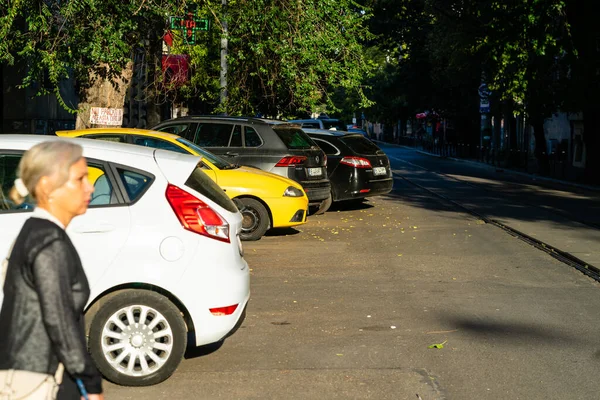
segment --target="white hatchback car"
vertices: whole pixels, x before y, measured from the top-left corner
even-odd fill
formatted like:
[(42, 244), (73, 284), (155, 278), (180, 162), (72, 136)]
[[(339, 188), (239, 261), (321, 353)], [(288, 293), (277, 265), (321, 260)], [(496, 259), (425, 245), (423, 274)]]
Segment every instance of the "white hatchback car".
[(92, 290), (86, 313), (90, 352), (99, 369), (106, 379), (121, 385), (143, 386), (155, 384), (168, 378), (180, 364), (188, 343), (188, 331), (191, 347), (218, 342), (232, 333), (242, 322), (249, 296), (249, 271), (239, 238), (242, 218), (236, 206), (214, 182), (198, 168), (200, 157), (138, 146), (85, 139), (70, 139), (33, 135), (0, 135), (0, 257), (4, 256), (33, 207), (30, 203), (16, 209), (6, 196), (15, 178), (16, 169), (23, 152), (39, 142), (49, 140), (71, 140), (83, 146), (89, 169), (90, 180), (95, 187), (87, 214), (74, 218), (67, 230), (80, 254)]

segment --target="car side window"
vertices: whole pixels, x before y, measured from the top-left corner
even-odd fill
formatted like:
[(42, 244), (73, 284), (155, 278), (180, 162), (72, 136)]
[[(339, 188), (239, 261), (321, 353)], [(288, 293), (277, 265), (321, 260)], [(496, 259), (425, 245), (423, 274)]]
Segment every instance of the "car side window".
[(154, 178), (153, 176), (144, 174), (142, 171), (135, 171), (123, 168), (117, 167), (117, 172), (126, 191), (129, 198), (130, 203), (137, 201), (150, 186)]
[(229, 145), (230, 137), (232, 132), (233, 126), (229, 124), (222, 124), (200, 123), (196, 137), (196, 144), (202, 147), (226, 147)]
[(165, 140), (149, 137), (135, 136), (133, 139), (133, 143), (137, 145), (154, 148), (167, 150), (185, 154), (190, 154), (186, 150), (176, 145)]
[(89, 206), (92, 207), (109, 205), (118, 203), (117, 197), (111, 182), (103, 166), (99, 164), (89, 163), (88, 161), (88, 179), (94, 188), (94, 192), (91, 195)]
[(185, 123), (181, 124), (176, 124), (163, 127), (156, 130), (173, 134), (186, 138), (187, 140), (194, 141), (195, 128), (195, 124)]
[(25, 202), (20, 205), (15, 204), (9, 197), (9, 193), (13, 186), (17, 171), (18, 165), (23, 154), (0, 154), (0, 213), (15, 210), (33, 210), (34, 204), (29, 198), (25, 198)]
[(242, 147), (242, 137), (241, 126), (239, 125), (235, 125), (233, 129), (232, 135), (230, 140), (229, 147)]
[(258, 147), (262, 145), (262, 140), (254, 128), (246, 126), (245, 129), (245, 133), (244, 137), (245, 147)]
[(315, 138), (313, 136), (313, 139), (317, 144), (325, 153), (327, 155), (336, 155), (340, 153), (340, 151), (334, 146), (328, 142), (324, 140)]

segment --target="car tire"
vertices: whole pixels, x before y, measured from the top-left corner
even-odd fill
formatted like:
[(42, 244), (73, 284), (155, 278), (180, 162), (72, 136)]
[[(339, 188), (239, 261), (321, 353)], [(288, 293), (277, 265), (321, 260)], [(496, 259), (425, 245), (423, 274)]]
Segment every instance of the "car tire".
[(331, 193), (330, 195), (327, 199), (322, 202), (321, 203), (317, 210), (314, 213), (314, 215), (322, 215), (331, 207), (333, 200)]
[(242, 229), (240, 233), (240, 239), (246, 241), (255, 241), (261, 238), (269, 228), (270, 222), (269, 214), (266, 208), (262, 203), (255, 199), (249, 198), (236, 199), (236, 203), (242, 215)]
[(122, 386), (146, 386), (158, 384), (172, 375), (182, 361), (187, 345), (187, 331), (185, 322), (179, 309), (166, 297), (152, 291), (140, 290), (127, 290), (112, 297), (102, 305), (92, 320), (89, 335), (89, 351), (98, 369), (105, 379)]

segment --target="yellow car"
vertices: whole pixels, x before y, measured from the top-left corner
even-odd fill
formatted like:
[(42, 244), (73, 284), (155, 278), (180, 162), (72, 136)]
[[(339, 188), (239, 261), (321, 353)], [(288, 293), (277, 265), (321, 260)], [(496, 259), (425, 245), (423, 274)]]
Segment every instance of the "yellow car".
[(119, 142), (163, 149), (200, 156), (204, 172), (216, 182), (237, 205), (243, 216), (242, 230), (240, 237), (244, 240), (259, 240), (268, 229), (297, 226), (306, 222), (308, 199), (301, 185), (290, 179), (251, 167), (242, 167), (232, 164), (177, 135), (149, 130), (124, 128), (93, 128), (80, 130), (56, 131), (57, 135), (63, 137), (78, 137)]

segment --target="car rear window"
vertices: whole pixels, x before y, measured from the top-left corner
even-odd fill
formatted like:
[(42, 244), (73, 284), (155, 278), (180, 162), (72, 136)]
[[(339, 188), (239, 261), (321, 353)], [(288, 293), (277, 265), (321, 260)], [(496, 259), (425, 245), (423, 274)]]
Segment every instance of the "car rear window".
[(324, 120), (323, 123), (324, 129), (329, 129), (327, 130), (334, 128), (337, 130), (344, 131), (347, 129), (341, 121), (337, 120)]
[(217, 184), (201, 170), (201, 164), (198, 165), (186, 181), (185, 185), (205, 196), (228, 211), (234, 213), (238, 212), (238, 209), (233, 202)]
[(274, 130), (278, 136), (284, 143), (289, 149), (309, 149), (314, 146), (318, 146), (314, 142), (305, 132), (298, 128), (292, 127), (273, 127)]
[(355, 135), (350, 136), (341, 138), (341, 141), (345, 143), (347, 146), (358, 154), (369, 155), (373, 155), (378, 153), (382, 151), (381, 149), (369, 140), (361, 136)]

